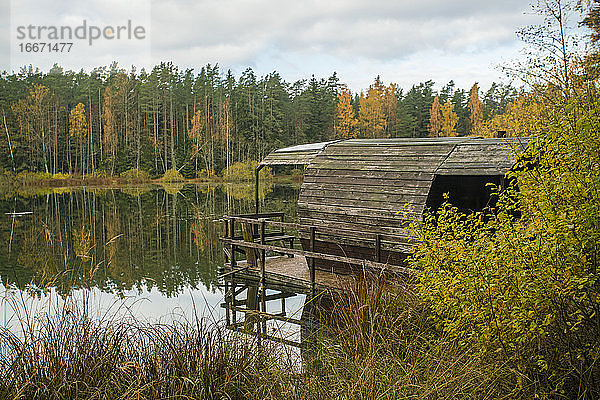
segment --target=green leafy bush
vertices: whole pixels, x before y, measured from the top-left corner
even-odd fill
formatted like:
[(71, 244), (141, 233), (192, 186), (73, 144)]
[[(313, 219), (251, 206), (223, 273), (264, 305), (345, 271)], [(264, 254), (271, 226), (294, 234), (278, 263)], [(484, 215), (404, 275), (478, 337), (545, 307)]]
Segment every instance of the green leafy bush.
[(303, 182), (304, 172), (302, 169), (298, 169), (296, 168), (291, 170), (291, 177), (294, 182)]
[(60, 180), (71, 179), (72, 177), (72, 175), (67, 173), (57, 172), (59, 173), (52, 174), (52, 179), (56, 180)]
[(22, 185), (35, 184), (41, 181), (46, 181), (52, 179), (53, 175), (51, 173), (39, 172), (22, 171), (17, 174), (16, 179), (18, 183)]
[(197, 179), (205, 180), (207, 181), (214, 180), (218, 177), (217, 176), (214, 171), (205, 169), (201, 169), (203, 170), (197, 171), (196, 176)]
[(185, 180), (185, 179), (180, 173), (180, 172), (174, 169), (168, 169), (160, 179), (161, 181), (168, 182), (181, 182)]
[(482, 213), (464, 215), (447, 203), (435, 214), (428, 214), (419, 229), (420, 241), (418, 250), (411, 261), (413, 267), (424, 270), (420, 284), (422, 296), (430, 303), (438, 326), (464, 345), (476, 348), (482, 353), (499, 357), (514, 367), (516, 388), (524, 393), (541, 392), (551, 395), (573, 393), (575, 397), (597, 398), (600, 394), (600, 277), (598, 269), (600, 254), (600, 102), (596, 88), (588, 87), (576, 93), (570, 101), (552, 103), (549, 117), (536, 121), (540, 134), (521, 157), (510, 177), (514, 178), (519, 191), (514, 188), (499, 190), (499, 202), (495, 208)]
[(92, 173), (88, 175), (88, 177), (97, 179), (101, 179), (108, 178), (109, 176), (109, 174), (104, 170), (97, 170)]
[(143, 182), (148, 181), (151, 179), (149, 173), (143, 170), (139, 170), (136, 168), (132, 168), (120, 174), (120, 177), (125, 179), (129, 181), (134, 181)]
[[(255, 161), (250, 160), (245, 162), (236, 162), (229, 167), (223, 170), (222, 174), (224, 179), (228, 181), (250, 181), (254, 180), (255, 170), (259, 163)], [(270, 167), (265, 167), (261, 169), (261, 180), (272, 180), (272, 171)]]

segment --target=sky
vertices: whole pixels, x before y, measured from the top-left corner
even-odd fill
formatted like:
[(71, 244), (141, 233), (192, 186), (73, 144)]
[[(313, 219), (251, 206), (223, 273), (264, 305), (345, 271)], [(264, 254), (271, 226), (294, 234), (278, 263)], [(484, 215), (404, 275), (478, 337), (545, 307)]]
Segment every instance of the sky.
[[(55, 62), (70, 70), (88, 70), (116, 61), (124, 68), (149, 68), (161, 61), (171, 61), (182, 69), (193, 68), (197, 71), (206, 63), (217, 64), (224, 70), (231, 69), (237, 77), (249, 66), (260, 76), (276, 70), (288, 82), (311, 77), (329, 77), (335, 70), (340, 80), (354, 91), (365, 90), (377, 75), (387, 84), (393, 82), (404, 88), (431, 79), (438, 88), (453, 79), (458, 87), (468, 89), (476, 81), (485, 89), (494, 81), (506, 81), (498, 67), (518, 57), (522, 46), (515, 32), (522, 27), (539, 22), (539, 17), (532, 14), (526, 0), (330, 0), (326, 1), (250, 0), (79, 0), (75, 2), (60, 0), (0, 0), (0, 70), (17, 71), (23, 66), (30, 64), (46, 72)], [(68, 52), (52, 50), (33, 53), (27, 43), (73, 43)], [(80, 26), (80, 38), (50, 37), (50, 27), (75, 29)], [(107, 29), (107, 36), (90, 41), (90, 37)], [(123, 26), (120, 38), (113, 37), (119, 26)], [(132, 38), (132, 32), (137, 26), (139, 35)]]

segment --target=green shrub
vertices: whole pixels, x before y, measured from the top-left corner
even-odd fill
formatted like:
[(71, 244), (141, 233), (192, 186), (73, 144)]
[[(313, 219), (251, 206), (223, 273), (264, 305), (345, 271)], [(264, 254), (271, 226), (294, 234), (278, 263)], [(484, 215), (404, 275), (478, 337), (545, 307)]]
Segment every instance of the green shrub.
[(0, 186), (9, 187), (7, 186), (12, 186), (14, 183), (16, 178), (16, 174), (12, 171), (2, 168), (0, 170)]
[(292, 169), (290, 173), (292, 177), (293, 176), (302, 176), (304, 173), (305, 172), (301, 169), (295, 168), (293, 169)]
[(52, 179), (57, 180), (62, 180), (69, 179), (73, 178), (72, 174), (59, 172), (58, 173), (52, 174)]
[(108, 178), (109, 176), (107, 172), (103, 170), (97, 170), (87, 176), (90, 178), (101, 179)]
[[(236, 162), (229, 167), (223, 170), (222, 175), (225, 180), (230, 181), (253, 181), (255, 177), (255, 169), (259, 166), (259, 162), (250, 160), (245, 162)], [(272, 170), (268, 167), (263, 167), (260, 172), (262, 180), (272, 180)]]
[(303, 182), (304, 172), (302, 169), (298, 169), (296, 168), (291, 170), (291, 177), (294, 182)]
[(168, 182), (181, 182), (185, 180), (183, 176), (177, 170), (173, 169), (168, 169), (160, 179), (161, 181)]
[(22, 171), (17, 174), (16, 179), (19, 183), (23, 185), (39, 183), (41, 181), (46, 181), (52, 179), (52, 174), (50, 173), (40, 172)]
[(561, 104), (559, 100), (552, 106), (550, 116), (535, 122), (543, 134), (533, 142), (517, 164), (517, 171), (509, 174), (516, 180), (519, 191), (510, 188), (499, 191), (499, 205), (485, 213), (463, 215), (448, 203), (436, 214), (429, 214), (420, 228), (420, 242), (418, 250), (411, 262), (413, 267), (425, 270), (421, 279), (421, 293), (433, 308), (438, 326), (464, 345), (472, 347), (483, 353), (499, 355), (514, 368), (516, 386), (525, 393), (541, 392), (551, 396), (578, 392), (580, 397), (598, 398), (600, 394), (600, 276), (598, 269), (600, 254), (600, 100), (595, 88), (582, 91), (570, 101)]
[(203, 169), (199, 171), (197, 171), (196, 176), (197, 179), (205, 180), (209, 181), (210, 180), (214, 180), (218, 177), (217, 176), (212, 170)]
[(139, 170), (136, 168), (132, 168), (120, 174), (120, 177), (128, 181), (130, 181), (145, 182), (150, 180), (150, 174), (147, 172), (143, 170)]

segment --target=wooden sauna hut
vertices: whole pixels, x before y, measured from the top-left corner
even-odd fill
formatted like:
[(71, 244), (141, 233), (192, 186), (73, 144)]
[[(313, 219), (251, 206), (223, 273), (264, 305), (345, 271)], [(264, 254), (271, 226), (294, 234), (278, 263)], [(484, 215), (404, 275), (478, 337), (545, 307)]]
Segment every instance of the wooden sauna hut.
[[(444, 138), (351, 139), (289, 147), (273, 151), (260, 164), (256, 171), (256, 186), (258, 190), (258, 171), (264, 166), (287, 165), (305, 165), (306, 169), (298, 200), (298, 221), (301, 226), (299, 233), (304, 251), (309, 247), (309, 226), (316, 227), (314, 251), (323, 253), (382, 262), (401, 266), (414, 245), (409, 226), (412, 220), (421, 218), (425, 208), (435, 209), (443, 203), (443, 193), (449, 193), (451, 202), (463, 210), (480, 211), (490, 202), (490, 189), (488, 183), (502, 184), (506, 173), (513, 167), (516, 155), (525, 149), (529, 139), (521, 138), (457, 138)], [(345, 266), (323, 260), (315, 260), (317, 269), (340, 272)], [(258, 214), (258, 200), (255, 208)]]

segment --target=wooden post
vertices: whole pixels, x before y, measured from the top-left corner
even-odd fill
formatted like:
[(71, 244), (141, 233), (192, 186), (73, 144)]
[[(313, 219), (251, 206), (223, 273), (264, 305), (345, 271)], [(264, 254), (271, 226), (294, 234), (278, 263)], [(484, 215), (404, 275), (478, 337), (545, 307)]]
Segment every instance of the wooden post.
[(242, 245), (242, 246), (246, 255), (247, 264), (256, 268), (260, 268), (259, 261), (259, 254), (258, 250), (252, 245), (257, 243), (254, 242), (254, 232), (258, 230), (258, 225), (253, 222), (242, 222), (241, 226), (243, 241), (246, 245)]
[(264, 165), (260, 165), (256, 167), (255, 172), (255, 213), (259, 215), (259, 173), (263, 166)]
[(377, 234), (376, 239), (376, 260), (379, 264), (381, 261), (381, 234)]
[[(261, 298), (262, 312), (265, 313), (267, 312), (266, 307), (266, 278), (265, 276), (266, 250), (262, 249), (261, 252), (261, 258), (260, 262), (261, 268)], [(260, 241), (261, 245), (265, 245), (265, 221), (261, 219), (260, 226)], [(262, 317), (262, 324), (263, 332), (266, 333), (266, 319)]]
[(224, 280), (225, 306), (226, 304), (225, 312), (226, 310), (226, 326), (230, 326), (231, 324), (230, 312), (231, 312), (229, 305), (230, 304), (229, 289), (228, 279), (226, 277)]
[(232, 318), (232, 323), (234, 327), (237, 325), (237, 312), (234, 307), (237, 307), (236, 302), (236, 286), (235, 279), (232, 275), (231, 278), (231, 288), (232, 294), (231, 303), (233, 307), (231, 316)]
[[(315, 293), (315, 262), (313, 257), (309, 258), (310, 275), (311, 291), (312, 297), (314, 297)], [(312, 225), (310, 228), (310, 250), (311, 252), (315, 252), (315, 244), (316, 228)]]
[[(232, 311), (232, 320), (234, 327), (237, 322), (237, 311), (235, 311), (236, 303), (236, 299), (235, 290), (236, 292), (235, 273), (232, 271), (235, 271), (236, 266), (235, 245), (231, 244), (230, 248), (231, 256), (230, 264), (232, 273), (231, 276), (232, 300), (232, 305), (234, 308)], [(235, 219), (232, 217), (230, 217), (229, 222), (229, 236), (232, 241), (235, 237)]]
[[(246, 294), (247, 294), (246, 301), (246, 309), (249, 310), (260, 311), (260, 305), (259, 301), (260, 291), (260, 287), (257, 285), (248, 284)], [(261, 321), (261, 316), (259, 313), (247, 312), (244, 315), (244, 326), (247, 331), (253, 332), (255, 327), (257, 332), (260, 332), (261, 328), (260, 319)]]
[[(261, 252), (261, 282), (264, 283), (265, 279), (265, 266), (266, 250), (262, 249)], [(260, 241), (261, 245), (265, 245), (266, 244), (265, 239), (265, 221), (261, 219), (260, 226)]]
[[(235, 219), (232, 217), (230, 217), (229, 222), (229, 238), (233, 240), (235, 239)], [(231, 257), (230, 264), (232, 272), (234, 270), (236, 265), (235, 256), (235, 245), (231, 244), (230, 247)]]
[[(225, 238), (229, 238), (229, 223), (227, 219), (225, 219), (224, 222), (224, 236)], [(224, 261), (225, 263), (229, 263), (229, 258), (226, 251), (224, 251)], [(224, 249), (226, 248), (224, 245)], [(230, 247), (229, 245), (228, 247)]]

